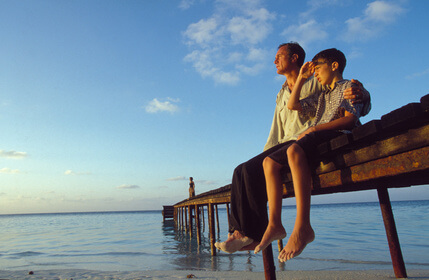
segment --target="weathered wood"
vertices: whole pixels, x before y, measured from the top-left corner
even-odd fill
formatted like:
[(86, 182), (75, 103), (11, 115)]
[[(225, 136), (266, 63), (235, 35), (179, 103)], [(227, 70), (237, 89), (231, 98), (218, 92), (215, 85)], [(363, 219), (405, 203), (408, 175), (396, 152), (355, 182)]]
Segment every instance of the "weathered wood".
[(215, 212), (216, 218), (217, 230), (219, 236), (220, 233), (220, 228), (219, 219), (218, 210), (218, 206), (219, 205), (215, 204)]
[(189, 224), (188, 222), (189, 228), (189, 235), (191, 239), (193, 235), (192, 226), (193, 228), (193, 223), (192, 210), (193, 206), (189, 205), (188, 208)]
[(196, 227), (197, 241), (198, 245), (201, 245), (201, 237), (200, 220), (200, 216), (199, 214), (200, 210), (198, 205), (195, 205), (195, 223)]
[(382, 214), (386, 232), (386, 234), (390, 251), (393, 267), (396, 278), (407, 278), (407, 275), (405, 265), (403, 258), (398, 236), (395, 223), (387, 188), (385, 187), (381, 187), (377, 189)]
[(214, 214), (214, 205), (210, 203), (209, 205), (208, 203), (208, 212), (209, 226), (210, 244), (211, 252), (212, 256), (215, 256), (216, 254), (216, 249), (214, 245), (215, 243), (215, 233)]
[(262, 251), (263, 261), (264, 265), (265, 279), (268, 280), (276, 280), (275, 266), (274, 263), (272, 246), (271, 243), (267, 248)]

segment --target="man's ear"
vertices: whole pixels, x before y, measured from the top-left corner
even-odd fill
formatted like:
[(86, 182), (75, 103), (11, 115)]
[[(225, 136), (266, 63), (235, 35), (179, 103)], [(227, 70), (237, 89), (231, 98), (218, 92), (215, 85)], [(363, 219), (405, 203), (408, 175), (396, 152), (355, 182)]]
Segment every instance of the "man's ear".
[(298, 59), (298, 55), (297, 54), (293, 54), (291, 57), (292, 62), (295, 63), (296, 63)]

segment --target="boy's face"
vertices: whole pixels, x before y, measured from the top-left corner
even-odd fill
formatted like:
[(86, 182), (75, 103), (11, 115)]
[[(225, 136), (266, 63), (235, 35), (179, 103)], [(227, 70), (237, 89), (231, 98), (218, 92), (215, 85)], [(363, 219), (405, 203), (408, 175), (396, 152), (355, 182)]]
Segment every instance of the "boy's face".
[(315, 68), (315, 72), (314, 74), (318, 81), (323, 85), (330, 85), (334, 77), (333, 78), (333, 73), (332, 68), (330, 63), (322, 59), (318, 59), (315, 63), (314, 61)]

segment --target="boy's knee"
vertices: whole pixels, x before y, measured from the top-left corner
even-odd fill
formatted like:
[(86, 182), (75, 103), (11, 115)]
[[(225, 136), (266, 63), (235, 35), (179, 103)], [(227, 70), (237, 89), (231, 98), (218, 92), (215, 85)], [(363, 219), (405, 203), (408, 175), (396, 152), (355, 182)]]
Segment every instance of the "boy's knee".
[(266, 157), (263, 161), (263, 167), (264, 171), (269, 171), (278, 170), (281, 166), (280, 164), (276, 162), (272, 159), (270, 157)]
[(288, 161), (289, 160), (294, 160), (302, 154), (303, 152), (302, 148), (297, 144), (292, 144), (287, 150)]

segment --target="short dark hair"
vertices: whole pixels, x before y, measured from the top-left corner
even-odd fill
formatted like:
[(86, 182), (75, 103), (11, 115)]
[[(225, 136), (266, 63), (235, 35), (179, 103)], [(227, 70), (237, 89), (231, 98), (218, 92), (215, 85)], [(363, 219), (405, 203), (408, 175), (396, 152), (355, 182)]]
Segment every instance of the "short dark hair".
[(342, 75), (346, 65), (346, 58), (344, 54), (339, 50), (334, 48), (330, 48), (332, 49), (327, 49), (322, 51), (315, 55), (312, 61), (315, 62), (319, 59), (322, 59), (331, 64), (336, 61), (339, 65), (338, 70)]
[(279, 45), (278, 49), (279, 49), (283, 47), (287, 47), (290, 56), (292, 56), (293, 54), (297, 54), (298, 57), (297, 62), (297, 63), (300, 68), (303, 64), (305, 59), (305, 56), (306, 54), (303, 48), (296, 42), (291, 42), (287, 43), (284, 43), (280, 45)]

